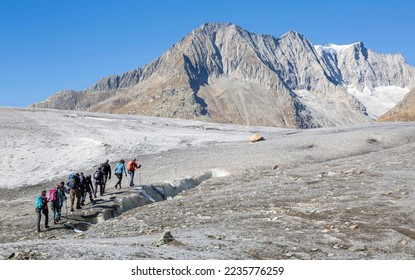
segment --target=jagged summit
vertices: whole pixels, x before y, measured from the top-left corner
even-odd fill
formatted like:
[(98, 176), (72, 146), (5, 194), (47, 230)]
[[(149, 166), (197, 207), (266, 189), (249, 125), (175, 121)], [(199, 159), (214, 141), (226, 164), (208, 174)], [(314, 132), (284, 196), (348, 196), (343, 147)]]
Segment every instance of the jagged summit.
[[(264, 125), (303, 128), (342, 125), (368, 121), (384, 113), (397, 103), (409, 89), (415, 86), (415, 70), (397, 55), (385, 55), (366, 49), (362, 42), (342, 46), (331, 44), (324, 46), (315, 46), (303, 35), (295, 31), (290, 31), (278, 38), (272, 36), (252, 33), (233, 23), (205, 23), (188, 34), (159, 57), (142, 68), (103, 78), (84, 91), (69, 91), (61, 92), (33, 106), (51, 108), (94, 111), (127, 114), (138, 114), (252, 125)], [(386, 104), (377, 101), (372, 96), (382, 86), (382, 98), (395, 101)], [(390, 86), (401, 88), (404, 92), (387, 91)]]
[(224, 23), (212, 22), (208, 22), (203, 24), (198, 28), (194, 30), (196, 30), (200, 29), (209, 32), (220, 29), (229, 28), (233, 28), (242, 30), (243, 29), (239, 26), (235, 24), (231, 23)]
[(301, 40), (304, 40), (305, 38), (305, 36), (300, 33), (296, 31), (291, 30), (287, 32), (282, 35), (281, 35), (280, 39), (287, 38), (297, 38)]

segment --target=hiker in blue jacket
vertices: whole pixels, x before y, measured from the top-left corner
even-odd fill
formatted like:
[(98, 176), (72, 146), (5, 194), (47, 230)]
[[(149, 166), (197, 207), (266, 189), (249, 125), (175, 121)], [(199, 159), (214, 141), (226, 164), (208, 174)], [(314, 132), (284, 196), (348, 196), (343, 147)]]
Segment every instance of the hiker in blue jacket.
[(122, 188), (121, 185), (123, 172), (127, 178), (126, 168), (125, 166), (125, 162), (122, 158), (117, 164), (115, 168), (114, 172), (118, 179), (118, 181), (115, 186), (115, 189), (117, 189), (118, 184), (120, 189)]

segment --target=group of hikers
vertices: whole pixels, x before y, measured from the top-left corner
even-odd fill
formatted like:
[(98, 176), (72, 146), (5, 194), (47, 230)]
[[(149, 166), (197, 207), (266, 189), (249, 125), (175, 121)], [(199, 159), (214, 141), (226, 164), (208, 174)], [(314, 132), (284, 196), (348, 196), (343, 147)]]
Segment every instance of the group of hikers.
[[(98, 166), (92, 177), (91, 175), (84, 176), (86, 175), (82, 172), (74, 174), (69, 174), (67, 183), (62, 181), (49, 190), (49, 197), (47, 197), (47, 190), (42, 190), (40, 195), (36, 197), (37, 229), (39, 233), (41, 230), (40, 226), (42, 213), (45, 217), (45, 229), (49, 228), (49, 213), (48, 203), (49, 201), (52, 214), (54, 224), (57, 224), (61, 219), (62, 208), (64, 203), (67, 199), (66, 194), (69, 194), (70, 198), (70, 211), (74, 213), (74, 205), (76, 199), (76, 209), (81, 209), (85, 204), (86, 198), (89, 193), (90, 204), (95, 204), (95, 200), (97, 197), (98, 190), (102, 197), (105, 193), (107, 184), (111, 177), (111, 167), (108, 160)], [(114, 173), (118, 180), (115, 185), (115, 189), (122, 189), (121, 183), (124, 174), (127, 178), (127, 171), (130, 176), (129, 186), (134, 187), (134, 176), (137, 169), (141, 168), (141, 164), (138, 163), (136, 156), (125, 165), (125, 161), (122, 159), (115, 165)]]

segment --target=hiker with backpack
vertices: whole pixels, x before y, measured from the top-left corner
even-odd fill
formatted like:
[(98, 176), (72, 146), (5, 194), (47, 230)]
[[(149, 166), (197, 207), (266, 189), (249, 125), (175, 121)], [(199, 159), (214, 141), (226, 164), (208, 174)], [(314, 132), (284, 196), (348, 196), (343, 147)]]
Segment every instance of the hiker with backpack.
[(87, 175), (85, 178), (85, 185), (86, 187), (85, 192), (85, 196), (84, 201), (87, 193), (89, 193), (89, 197), (91, 204), (94, 204), (93, 196), (94, 190), (92, 181), (91, 176), (92, 175)]
[(69, 211), (73, 212), (74, 210), (73, 205), (74, 207), (75, 197), (77, 201), (76, 204), (76, 209), (82, 209), (80, 202), (81, 193), (80, 186), (80, 181), (79, 174), (70, 174), (68, 177), (69, 180), (67, 184), (69, 190), (70, 196), (70, 202), (71, 210)]
[(53, 215), (53, 218), (54, 224), (57, 224), (60, 219), (60, 201), (62, 201), (63, 200), (61, 191), (59, 190), (60, 186), (61, 185), (56, 185), (54, 188), (49, 191), (49, 200), (50, 202)]
[[(58, 189), (61, 195), (59, 198), (59, 216), (58, 218), (60, 221), (61, 217), (62, 209), (64, 201), (68, 200), (65, 194), (65, 193), (69, 191), (65, 188), (65, 182), (61, 181)], [(67, 211), (66, 209), (66, 213), (67, 215)]]
[(102, 169), (103, 177), (104, 190), (105, 190), (107, 181), (111, 179), (111, 167), (109, 163), (109, 161), (107, 158), (106, 162), (105, 162), (101, 165)]
[(40, 232), (41, 230), (40, 228), (41, 218), (42, 213), (45, 217), (45, 227), (46, 229), (49, 228), (48, 223), (48, 205), (47, 207), (48, 200), (46, 196), (46, 190), (43, 190), (40, 195), (39, 194), (36, 198), (36, 202), (35, 207), (37, 214), (37, 231)]
[(132, 160), (127, 163), (127, 169), (130, 176), (130, 187), (133, 187), (134, 185), (134, 178), (135, 170), (140, 168), (141, 166), (141, 164), (137, 163), (136, 158), (135, 156)]
[(122, 158), (117, 164), (115, 168), (114, 172), (118, 179), (118, 181), (115, 185), (115, 188), (116, 190), (118, 185), (121, 190), (122, 187), (121, 185), (122, 179), (123, 172), (127, 178), (126, 168), (125, 166), (125, 162)]
[(86, 189), (86, 177), (85, 177), (83, 172), (80, 172), (80, 177), (79, 175), (80, 181), (81, 198), (80, 199), (81, 207), (85, 205)]
[(95, 187), (94, 194), (95, 199), (97, 197), (96, 194), (97, 194), (98, 186), (99, 186), (100, 191), (100, 195), (103, 196), (105, 192), (103, 178), (102, 168), (100, 167), (98, 167), (98, 168), (95, 172), (93, 177), (95, 182), (94, 183)]

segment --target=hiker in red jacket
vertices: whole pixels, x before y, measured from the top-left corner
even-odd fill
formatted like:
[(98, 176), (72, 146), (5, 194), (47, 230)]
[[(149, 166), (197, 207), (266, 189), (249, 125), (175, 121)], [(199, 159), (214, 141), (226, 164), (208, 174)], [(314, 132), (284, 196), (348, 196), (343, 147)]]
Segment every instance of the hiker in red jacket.
[(134, 186), (134, 178), (135, 170), (140, 168), (141, 166), (141, 164), (139, 164), (135, 161), (137, 160), (135, 156), (132, 160), (127, 163), (127, 170), (130, 176), (130, 187)]

